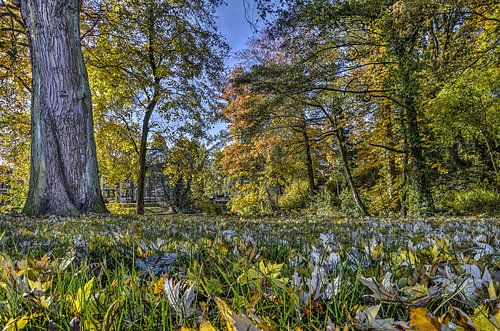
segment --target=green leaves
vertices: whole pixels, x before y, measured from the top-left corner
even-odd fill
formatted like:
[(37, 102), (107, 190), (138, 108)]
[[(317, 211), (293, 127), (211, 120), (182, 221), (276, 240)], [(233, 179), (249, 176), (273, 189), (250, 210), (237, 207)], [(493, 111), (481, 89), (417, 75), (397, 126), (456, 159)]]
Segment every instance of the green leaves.
[(75, 326), (90, 330), (138, 328), (156, 330), (166, 325), (193, 331), (202, 327), (235, 330), (255, 329), (274, 330), (285, 324), (307, 329), (341, 328), (410, 330), (448, 327), (452, 329), (496, 328), (500, 312), (496, 304), (499, 288), (496, 252), (499, 246), (493, 235), (498, 233), (498, 221), (485, 219), (365, 220), (312, 218), (308, 220), (288, 218), (256, 219), (213, 218), (205, 216), (177, 216), (135, 218), (127, 217), (60, 219), (1, 218), (0, 232), (6, 232), (0, 243), (0, 250), (11, 254), (0, 254), (0, 327), (46, 328), (50, 325)]

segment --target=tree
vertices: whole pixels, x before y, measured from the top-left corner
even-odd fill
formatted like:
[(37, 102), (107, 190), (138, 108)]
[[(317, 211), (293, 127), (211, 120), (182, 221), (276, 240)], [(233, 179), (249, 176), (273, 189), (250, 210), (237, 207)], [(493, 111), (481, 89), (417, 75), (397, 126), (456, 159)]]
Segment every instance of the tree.
[[(500, 134), (500, 115), (498, 111), (500, 104), (500, 100), (496, 94), (500, 87), (500, 71), (497, 64), (493, 67), (489, 67), (483, 62), (485, 66), (480, 69), (469, 69), (455, 79), (447, 82), (430, 104), (433, 114), (432, 123), (441, 145), (448, 147), (451, 154), (460, 142), (472, 146), (477, 142), (483, 143), (486, 148), (486, 164), (494, 172), (494, 181), (500, 180), (497, 162), (498, 158), (498, 138)], [(450, 160), (452, 169), (465, 165), (458, 155), (450, 154)]]
[[(304, 165), (307, 169), (308, 192), (311, 196), (315, 194), (316, 188), (313, 160), (312, 146), (318, 132), (315, 128), (316, 122), (307, 116), (310, 115), (303, 106), (281, 95), (276, 96), (259, 89), (256, 84), (252, 84), (252, 80), (262, 80), (264, 77), (253, 77), (255, 73), (251, 68), (246, 74), (241, 67), (231, 72), (232, 80), (225, 88), (224, 97), (228, 103), (223, 112), (233, 131), (244, 138), (249, 139), (258, 135), (274, 135), (281, 137), (287, 135), (288, 145), (293, 145), (298, 147), (299, 152), (302, 148)], [(252, 52), (259, 52), (255, 48)], [(269, 66), (266, 70), (272, 70)]]
[(32, 215), (54, 214), (64, 216), (75, 216), (84, 213), (107, 212), (100, 192), (92, 116), (91, 98), (87, 75), (81, 51), (79, 15), (81, 4), (79, 0), (57, 1), (49, 1), (24, 0), (18, 3), (28, 36), (32, 67), (31, 124), (31, 165), (28, 197), (24, 209), (25, 213)]
[[(286, 5), (273, 12), (271, 1), (261, 0), (263, 12), (275, 14), (268, 27), (272, 34), (285, 45), (293, 45), (304, 63), (323, 63), (327, 74), (316, 89), (325, 89), (362, 97), (370, 110), (360, 112), (359, 117), (369, 113), (364, 119), (367, 124), (373, 119), (373, 109), (384, 108), (379, 114), (393, 112), (384, 121), (399, 136), (388, 135), (402, 140), (402, 149), (378, 144), (367, 145), (398, 153), (403, 159), (401, 206), (404, 215), (408, 199), (412, 212), (416, 214), (432, 214), (434, 210), (431, 181), (436, 172), (432, 170), (432, 149), (428, 144), (433, 137), (427, 123), (425, 103), (438, 93), (444, 81), (454, 72), (476, 61), (477, 57), (490, 52), (496, 47), (498, 38), (490, 32), (498, 30), (487, 27), (498, 23), (494, 16), (498, 9), (496, 4), (479, 2), (455, 1), (434, 2), (426, 1), (318, 1), (314, 0), (280, 1)], [(475, 40), (485, 38), (492, 40), (489, 47), (479, 47)], [(339, 89), (336, 85), (340, 79), (345, 84)], [(389, 106), (379, 107), (389, 100)], [(331, 57), (336, 51), (339, 56)]]
[(93, 67), (92, 72), (99, 93), (121, 98), (125, 111), (131, 110), (135, 113), (134, 117), (140, 120), (141, 136), (138, 148), (139, 152), (137, 182), (138, 193), (137, 200), (137, 214), (144, 214), (144, 189), (147, 167), (148, 139), (156, 113), (169, 124), (169, 130), (177, 131), (184, 127), (190, 129), (203, 127), (211, 122), (216, 108), (215, 87), (220, 80), (220, 74), (227, 46), (223, 42), (214, 25), (214, 9), (221, 2), (216, 0), (176, 1), (143, 0), (117, 3), (112, 2), (103, 23), (98, 26), (96, 36), (89, 40), (86, 50), (89, 64)]
[(175, 144), (164, 153), (165, 160), (163, 172), (172, 192), (172, 198), (171, 206), (174, 211), (179, 212), (193, 211), (196, 202), (202, 201), (206, 199), (205, 192), (205, 180), (209, 159), (209, 155), (208, 151), (202, 143), (194, 139), (189, 139), (186, 137), (181, 137)]
[[(246, 72), (242, 67), (231, 72), (231, 79), (224, 90), (224, 97), (227, 103), (223, 110), (223, 114), (235, 141), (224, 149), (222, 164), (227, 171), (230, 178), (237, 183), (234, 197), (231, 202), (232, 212), (247, 214), (252, 212), (263, 213), (275, 212), (284, 207), (288, 209), (293, 206), (303, 205), (316, 193), (317, 183), (320, 179), (317, 174), (319, 161), (314, 150), (317, 146), (317, 138), (321, 131), (313, 118), (313, 114), (301, 104), (264, 88), (254, 81), (262, 82), (264, 77), (255, 75), (254, 66)], [(295, 195), (293, 199), (284, 198), (290, 202), (283, 206), (281, 197)], [(262, 54), (262, 50), (257, 48), (248, 53)], [(274, 72), (272, 67), (266, 67), (266, 70)]]
[(120, 112), (115, 112), (109, 109), (102, 109), (102, 105), (94, 102), (96, 135), (97, 154), (99, 165), (101, 180), (107, 185), (113, 187), (119, 187), (119, 185), (129, 181), (135, 182), (137, 174), (138, 146), (140, 139), (140, 129), (139, 125), (131, 125), (129, 118), (122, 118)]
[(8, 185), (8, 192), (1, 198), (4, 202), (3, 210), (20, 211), (26, 201), (27, 185), (29, 178), (29, 132), (30, 128), (29, 117), (29, 99), (31, 87), (29, 52), (27, 42), (27, 36), (17, 7), (10, 3), (4, 3), (0, 2), (0, 136), (0, 182)]
[[(239, 80), (250, 83), (252, 92), (264, 95), (264, 100), (274, 100), (263, 107), (267, 108), (259, 111), (274, 120), (269, 122), (275, 122), (278, 118), (278, 128), (285, 126), (300, 134), (305, 153), (305, 158), (308, 171), (309, 190), (311, 194), (315, 191), (314, 177), (311, 154), (311, 142), (324, 140), (330, 137), (335, 137), (335, 142), (332, 147), (338, 155), (343, 170), (345, 181), (351, 193), (360, 215), (367, 216), (369, 213), (362, 199), (352, 174), (351, 163), (346, 146), (348, 138), (345, 132), (345, 115), (344, 104), (349, 98), (344, 94), (340, 95), (336, 92), (343, 92), (342, 81), (331, 74), (331, 68), (337, 65), (317, 58), (315, 63), (304, 60), (304, 44), (296, 45), (285, 44), (274, 51), (274, 56), (269, 57), (271, 45), (267, 42), (260, 49), (252, 50), (252, 54), (266, 53), (265, 57), (257, 61)], [(335, 51), (324, 57), (335, 60), (338, 56)], [(315, 48), (307, 50), (312, 53), (316, 52)], [(316, 128), (316, 134), (312, 134), (312, 128)], [(265, 120), (266, 116), (260, 115)]]

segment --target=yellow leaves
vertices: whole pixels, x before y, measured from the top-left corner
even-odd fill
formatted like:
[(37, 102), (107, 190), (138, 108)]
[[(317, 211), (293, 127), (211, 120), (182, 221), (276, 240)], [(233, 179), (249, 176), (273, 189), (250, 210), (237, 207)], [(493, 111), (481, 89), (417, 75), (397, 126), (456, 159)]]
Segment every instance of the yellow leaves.
[(35, 280), (37, 281), (31, 281), (28, 277), (27, 282), (28, 280), (28, 284), (31, 290), (40, 290), (44, 292), (51, 288), (52, 286), (52, 280), (49, 280), (45, 282), (43, 282), (39, 279)]
[(50, 266), (50, 259), (48, 255), (46, 253), (44, 256), (37, 260), (29, 261), (33, 268), (40, 269), (44, 270), (49, 268)]
[(111, 284), (111, 288), (113, 288), (113, 289), (117, 287), (119, 283), (119, 279), (117, 278), (113, 279), (113, 280)]
[(403, 251), (400, 253), (400, 257), (401, 257), (403, 261), (407, 261), (412, 265), (417, 265), (420, 261), (416, 254), (412, 251)]
[(215, 301), (218, 309), (224, 322), (225, 322), (226, 328), (231, 331), (237, 331), (234, 326), (234, 320), (231, 315), (232, 311), (226, 303), (221, 299), (217, 297), (216, 296)]
[(2, 254), (0, 254), (0, 275), (5, 281), (10, 282), (14, 281), (15, 279), (14, 274), (15, 274), (13, 262), (11, 260), (9, 256)]
[(142, 258), (146, 258), (152, 255), (154, 255), (154, 252), (152, 250), (146, 249), (143, 250), (139, 245), (136, 250), (136, 253), (137, 257)]
[(442, 163), (434, 163), (430, 166), (434, 169), (441, 175), (445, 175), (449, 172)]
[(472, 322), (477, 330), (492, 331), (497, 331), (500, 327), (500, 320), (498, 320), (499, 313), (498, 313), (490, 318), (488, 316), (488, 309), (486, 305), (482, 305), (474, 309), (474, 313), (471, 317)]
[(288, 281), (288, 278), (280, 277), (283, 264), (265, 263), (262, 261), (260, 261), (257, 266), (250, 268), (242, 273), (238, 278), (238, 282), (242, 284), (251, 284), (257, 287), (261, 288), (265, 281), (272, 281), (275, 285), (283, 287)]
[(38, 299), (37, 301), (40, 306), (47, 310), (48, 310), (52, 302), (52, 298), (48, 298), (44, 296), (40, 296), (42, 297), (36, 298)]
[(425, 297), (429, 292), (427, 285), (423, 284), (416, 284), (415, 286), (407, 287), (404, 289), (405, 293), (408, 293), (412, 302), (415, 300)]
[(178, 331), (217, 331), (217, 329), (208, 321), (203, 321), (200, 325), (198, 329), (182, 326)]
[(272, 278), (275, 278), (279, 276), (281, 272), (283, 266), (282, 262), (281, 264), (277, 264), (269, 263), (266, 266), (263, 261), (259, 261), (259, 269), (263, 274)]
[(497, 312), (495, 316), (489, 317), (487, 305), (481, 305), (475, 309), (473, 315), (470, 317), (466, 315), (463, 311), (458, 308), (452, 307), (449, 312), (440, 317), (435, 317), (428, 312), (427, 308), (423, 307), (414, 308), (410, 310), (410, 320), (409, 325), (416, 330), (431, 331), (438, 331), (449, 328), (450, 323), (452, 322), (458, 326), (457, 330), (477, 330), (492, 331), (500, 329), (500, 311)]
[(258, 280), (262, 278), (260, 274), (255, 269), (251, 268), (250, 269), (239, 276), (238, 279), (237, 279), (239, 283), (243, 284), (247, 284)]
[(370, 253), (371, 257), (373, 260), (377, 260), (382, 256), (383, 250), (383, 246), (381, 243), (377, 242), (375, 244), (370, 247)]
[(17, 262), (15, 265), (16, 272), (15, 273), (17, 277), (21, 277), (27, 272), (29, 267), (28, 263), (27, 258), (26, 258)]
[(490, 300), (494, 300), (497, 299), (497, 295), (495, 287), (493, 280), (490, 280), (488, 284), (488, 290), (489, 298)]
[(163, 294), (164, 292), (165, 278), (161, 277), (156, 280), (157, 281), (152, 281), (152, 285), (153, 295), (156, 296)]
[(220, 246), (219, 244), (219, 249), (220, 253), (224, 255), (225, 256), (227, 256), (228, 252), (229, 254), (229, 250), (226, 245), (221, 244)]
[(85, 305), (89, 300), (91, 295), (92, 288), (95, 280), (93, 277), (91, 280), (87, 282), (84, 286), (79, 288), (77, 292), (75, 297), (67, 296), (66, 298), (71, 304), (71, 308), (73, 313), (79, 315), (82, 311)]
[(232, 331), (259, 331), (260, 329), (252, 323), (252, 321), (246, 316), (241, 314), (237, 314), (233, 312), (229, 306), (220, 298), (216, 297), (215, 300), (218, 309), (225, 324), (227, 330)]
[(416, 330), (429, 331), (439, 331), (441, 327), (441, 323), (434, 317), (431, 316), (426, 308), (421, 307), (414, 309), (410, 310), (410, 320), (409, 325)]
[(202, 322), (199, 328), (199, 331), (216, 331), (216, 329), (210, 322), (206, 321)]
[(455, 307), (451, 309), (456, 313), (455, 316), (456, 324), (466, 330), (473, 329), (475, 328), (474, 325), (471, 320), (461, 309)]
[(30, 315), (26, 314), (24, 316), (15, 319), (11, 318), (1, 331), (16, 331), (24, 329), (29, 322), (30, 320), (33, 316), (28, 316)]

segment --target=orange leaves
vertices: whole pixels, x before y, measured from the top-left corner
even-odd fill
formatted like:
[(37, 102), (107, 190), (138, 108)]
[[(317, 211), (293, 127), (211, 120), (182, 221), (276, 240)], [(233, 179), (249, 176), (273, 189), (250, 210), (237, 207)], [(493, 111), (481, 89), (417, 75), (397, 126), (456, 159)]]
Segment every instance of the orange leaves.
[(234, 143), (225, 148), (223, 157), (221, 161), (223, 168), (228, 172), (231, 177), (244, 177), (249, 175), (253, 171), (258, 167), (259, 160), (251, 156), (251, 146), (247, 144)]
[(441, 329), (441, 323), (438, 319), (429, 314), (427, 309), (423, 307), (419, 307), (410, 311), (410, 321), (409, 325), (417, 330), (438, 331)]
[(415, 308), (410, 310), (410, 317), (409, 326), (416, 330), (429, 331), (452, 330), (497, 330), (500, 326), (500, 311), (493, 316), (488, 315), (488, 310), (486, 306), (480, 306), (475, 309), (473, 314), (469, 317), (465, 312), (458, 308), (453, 307), (446, 313), (440, 317), (436, 317), (429, 313), (428, 309), (424, 307)]

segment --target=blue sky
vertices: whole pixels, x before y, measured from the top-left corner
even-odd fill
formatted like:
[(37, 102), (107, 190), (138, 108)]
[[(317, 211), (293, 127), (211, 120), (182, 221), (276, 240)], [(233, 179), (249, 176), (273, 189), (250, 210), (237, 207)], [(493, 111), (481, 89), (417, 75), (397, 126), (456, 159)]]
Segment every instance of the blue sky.
[(227, 3), (218, 8), (217, 13), (219, 17), (218, 23), (221, 33), (226, 37), (226, 41), (231, 48), (231, 56), (226, 63), (230, 68), (238, 61), (234, 54), (245, 48), (247, 40), (252, 36), (252, 29), (245, 16), (245, 1), (246, 1), (248, 7), (247, 14), (252, 21), (252, 15), (256, 15), (253, 9), (253, 0), (225, 0)]
[[(226, 4), (219, 7), (217, 11), (218, 19), (218, 25), (227, 42), (230, 47), (230, 57), (226, 60), (226, 64), (229, 69), (233, 68), (237, 64), (238, 60), (236, 56), (236, 53), (244, 49), (246, 46), (248, 40), (253, 34), (251, 25), (247, 22), (245, 10), (245, 1), (247, 2), (247, 7), (250, 2), (250, 7), (247, 11), (250, 20), (252, 20), (252, 14), (255, 15), (252, 7), (254, 2), (254, 0), (226, 0)], [(222, 130), (227, 128), (226, 123), (216, 123), (210, 131), (211, 134), (215, 134)]]
[[(225, 0), (227, 4), (224, 4), (217, 9), (218, 23), (219, 28), (226, 41), (230, 47), (230, 56), (226, 61), (226, 65), (230, 71), (237, 63), (238, 61), (236, 53), (246, 48), (247, 41), (251, 37), (253, 33), (251, 25), (247, 22), (245, 10), (245, 1), (248, 7), (247, 14), (250, 20), (253, 20), (252, 14), (256, 16), (256, 12), (253, 7), (254, 5), (254, 0)], [(209, 131), (210, 134), (215, 135), (221, 130), (227, 129), (226, 124), (220, 122), (215, 124)], [(172, 125), (161, 120), (159, 116), (155, 113), (153, 116), (154, 119), (169, 126)]]

